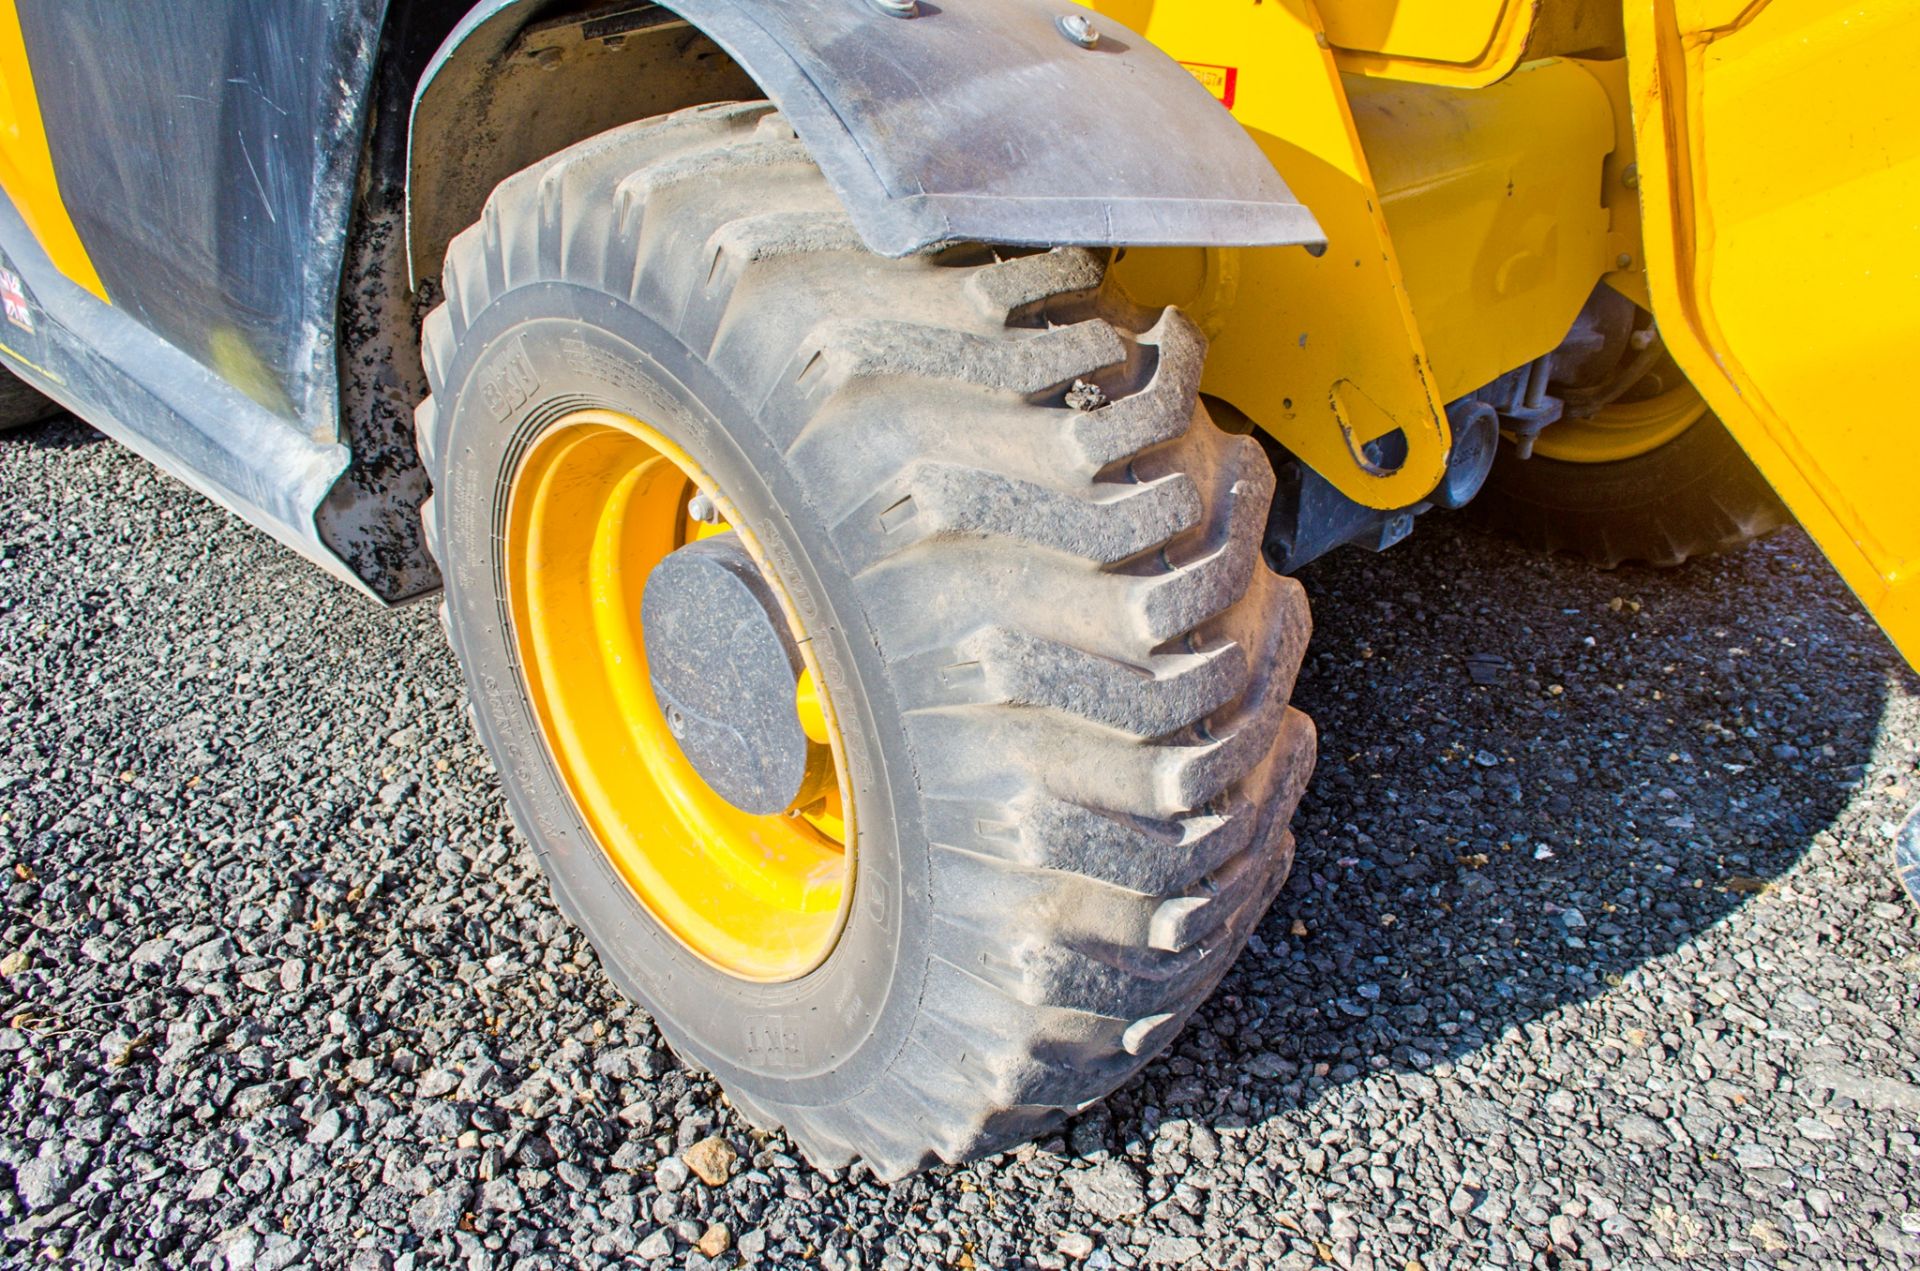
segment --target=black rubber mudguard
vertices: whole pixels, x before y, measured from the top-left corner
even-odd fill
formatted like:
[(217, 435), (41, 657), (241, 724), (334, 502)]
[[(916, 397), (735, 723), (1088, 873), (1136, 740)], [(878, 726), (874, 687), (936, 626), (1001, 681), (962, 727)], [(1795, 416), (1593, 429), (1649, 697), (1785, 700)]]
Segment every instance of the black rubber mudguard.
[[(1038, 245), (1319, 245), (1324, 232), (1244, 129), (1182, 66), (1121, 24), (1074, 6), (1030, 0), (986, 0), (918, 5), (914, 17), (893, 16), (871, 0), (672, 0), (664, 5), (716, 41), (782, 110), (821, 167), (869, 249), (894, 258), (949, 240)], [(420, 89), (422, 97), (467, 35), (524, 0), (487, 0), (468, 17), (443, 46)], [(1099, 37), (1089, 48), (1070, 38), (1058, 25), (1063, 13), (1084, 17)]]

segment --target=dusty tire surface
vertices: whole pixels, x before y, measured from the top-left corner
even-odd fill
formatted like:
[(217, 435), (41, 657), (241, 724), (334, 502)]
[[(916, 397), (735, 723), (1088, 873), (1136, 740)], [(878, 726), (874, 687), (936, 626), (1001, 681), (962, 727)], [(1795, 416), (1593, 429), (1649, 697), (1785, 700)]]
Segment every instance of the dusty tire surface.
[[(1314, 763), (1313, 725), (1288, 703), (1311, 625), (1301, 587), (1266, 570), (1257, 551), (1274, 478), (1257, 443), (1215, 429), (1196, 395), (1205, 340), (1177, 311), (1139, 313), (1104, 286), (1104, 260), (1081, 250), (1012, 255), (962, 247), (894, 262), (867, 254), (792, 130), (764, 103), (701, 108), (605, 133), (506, 181), (448, 254), (445, 305), (428, 318), (424, 348), (434, 397), (419, 412), (420, 443), (435, 485), (427, 535), (446, 573), (448, 629), (515, 813), (568, 913), (588, 933), (614, 980), (647, 1005), (682, 1056), (714, 1072), (750, 1120), (784, 1127), (818, 1164), (864, 1160), (884, 1178), (985, 1153), (1034, 1136), (1118, 1086), (1163, 1048), (1225, 973), (1285, 879), (1294, 847), (1286, 826)], [(855, 896), (842, 940), (821, 968), (787, 985), (753, 985), (712, 970), (677, 943), (613, 876), (546, 759), (506, 630), (499, 529), (514, 459), (566, 410), (594, 406), (643, 417), (722, 478), (799, 598), (844, 713), (860, 829)]]
[(1791, 522), (1791, 515), (1718, 418), (1708, 414), (1673, 440), (1645, 454), (1609, 463), (1576, 463), (1536, 455), (1523, 461), (1510, 443), (1503, 443), (1485, 488), (1468, 507), (1468, 516), (1537, 550), (1568, 552), (1607, 569), (1634, 562), (1673, 567), (1691, 558), (1736, 550)]

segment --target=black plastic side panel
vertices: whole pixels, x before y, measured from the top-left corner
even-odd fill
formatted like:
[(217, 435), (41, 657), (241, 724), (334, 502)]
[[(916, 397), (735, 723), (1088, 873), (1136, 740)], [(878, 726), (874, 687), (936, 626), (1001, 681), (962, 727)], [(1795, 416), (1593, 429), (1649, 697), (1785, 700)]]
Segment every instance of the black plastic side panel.
[(19, 0), (18, 7), (62, 195), (114, 304), (276, 414), (298, 419), (316, 436), (336, 434), (335, 306), (366, 101), (386, 0)]

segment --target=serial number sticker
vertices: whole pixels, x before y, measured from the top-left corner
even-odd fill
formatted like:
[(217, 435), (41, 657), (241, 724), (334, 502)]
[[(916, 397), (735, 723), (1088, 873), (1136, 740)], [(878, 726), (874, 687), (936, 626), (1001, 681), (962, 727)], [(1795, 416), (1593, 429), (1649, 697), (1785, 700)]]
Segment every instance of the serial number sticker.
[(1234, 108), (1237, 95), (1238, 67), (1190, 62), (1181, 62), (1182, 66), (1187, 70), (1218, 100), (1230, 111)]
[(0, 268), (0, 301), (4, 302), (5, 316), (9, 322), (29, 333), (35, 332), (35, 323), (32, 311), (26, 296), (21, 278), (10, 269)]

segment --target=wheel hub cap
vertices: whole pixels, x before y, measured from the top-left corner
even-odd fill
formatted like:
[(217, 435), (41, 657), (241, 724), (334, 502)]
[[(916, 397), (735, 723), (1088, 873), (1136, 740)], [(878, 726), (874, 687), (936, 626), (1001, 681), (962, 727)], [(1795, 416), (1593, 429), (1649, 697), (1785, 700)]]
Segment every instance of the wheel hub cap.
[(798, 802), (807, 779), (809, 743), (797, 712), (797, 688), (804, 669), (801, 654), (779, 609), (778, 599), (734, 533), (694, 541), (666, 556), (652, 571), (643, 590), (642, 623), (653, 690), (680, 749), (708, 785), (739, 810), (761, 815), (783, 812)]

